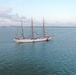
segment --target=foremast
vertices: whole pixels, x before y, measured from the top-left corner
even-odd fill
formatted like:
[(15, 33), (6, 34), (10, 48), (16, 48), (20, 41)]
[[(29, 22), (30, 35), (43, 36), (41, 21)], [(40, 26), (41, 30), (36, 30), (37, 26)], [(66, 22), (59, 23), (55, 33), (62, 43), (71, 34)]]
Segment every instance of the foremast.
[(21, 19), (21, 23), (22, 35), (21, 33), (22, 37), (20, 38), (24, 38), (24, 34), (23, 27), (23, 23)]

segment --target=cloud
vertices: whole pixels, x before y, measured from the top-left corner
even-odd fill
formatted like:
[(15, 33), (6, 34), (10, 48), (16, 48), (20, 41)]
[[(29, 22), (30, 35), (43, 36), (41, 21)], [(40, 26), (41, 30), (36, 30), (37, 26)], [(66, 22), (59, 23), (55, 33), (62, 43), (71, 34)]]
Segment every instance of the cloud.
[(4, 19), (9, 18), (11, 18), (11, 15), (10, 14), (12, 10), (11, 8), (0, 8), (0, 18)]
[[(10, 8), (0, 8), (0, 25), (19, 25), (21, 19), (26, 19), (26, 17), (24, 16), (19, 16), (18, 13), (14, 14), (12, 14), (12, 10), (14, 9)], [(27, 22), (28, 22), (28, 21), (27, 20)]]
[[(26, 18), (26, 16), (20, 16), (18, 13), (15, 13), (15, 14), (12, 12), (13, 9), (12, 8), (0, 8), (0, 26), (3, 26), (4, 25), (4, 26), (7, 26), (7, 25), (9, 26), (12, 25), (12, 26), (18, 26), (19, 25), (20, 26), (21, 23), (21, 19), (23, 21), (23, 25), (25, 25), (25, 26), (30, 26), (31, 25), (31, 18)], [(54, 23), (55, 25), (62, 24), (63, 23), (57, 20), (51, 20), (50, 22), (48, 19), (45, 23), (46, 23), (46, 25), (53, 25)], [(42, 20), (39, 20), (38, 19), (36, 20), (36, 19), (34, 19), (34, 24), (36, 26), (36, 25), (39, 25), (42, 26)], [(46, 22), (47, 22), (47, 23)], [(65, 23), (65, 22), (64, 23)], [(73, 22), (74, 23), (74, 22)], [(71, 24), (72, 24), (72, 23)], [(76, 23), (75, 24), (76, 24)]]

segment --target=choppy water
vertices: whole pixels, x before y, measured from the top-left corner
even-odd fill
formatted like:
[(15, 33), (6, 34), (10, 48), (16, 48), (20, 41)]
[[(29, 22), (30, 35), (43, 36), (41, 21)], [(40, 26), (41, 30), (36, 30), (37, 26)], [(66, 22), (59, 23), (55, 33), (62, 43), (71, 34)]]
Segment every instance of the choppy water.
[[(76, 75), (76, 28), (49, 28), (47, 32), (48, 32), (48, 35), (53, 34), (51, 35), (55, 34), (55, 35), (51, 41), (47, 42), (28, 43), (26, 44), (27, 43), (21, 44), (16, 44), (13, 40), (14, 36), (15, 38), (15, 33), (17, 33), (17, 29), (12, 27), (1, 28), (0, 26), (0, 75)], [(28, 34), (29, 32), (29, 28), (24, 31), (25, 33), (25, 35), (30, 35)], [(40, 30), (42, 29), (37, 28), (38, 33), (40, 33)]]

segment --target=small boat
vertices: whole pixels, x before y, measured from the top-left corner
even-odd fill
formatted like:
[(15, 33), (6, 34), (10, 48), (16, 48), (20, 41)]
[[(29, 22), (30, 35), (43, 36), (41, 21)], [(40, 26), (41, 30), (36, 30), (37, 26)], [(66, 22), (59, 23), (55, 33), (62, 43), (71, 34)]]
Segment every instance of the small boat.
[(15, 38), (14, 41), (16, 41), (18, 43), (28, 43), (35, 42), (48, 41), (52, 39), (52, 36), (45, 36), (45, 30), (44, 21), (44, 17), (43, 20), (43, 36), (41, 37), (35, 38), (34, 35), (34, 30), (33, 23), (33, 19), (31, 19), (31, 26), (32, 34), (32, 38), (28, 38), (24, 37), (23, 26), (22, 20), (21, 23), (22, 35), (20, 38)]

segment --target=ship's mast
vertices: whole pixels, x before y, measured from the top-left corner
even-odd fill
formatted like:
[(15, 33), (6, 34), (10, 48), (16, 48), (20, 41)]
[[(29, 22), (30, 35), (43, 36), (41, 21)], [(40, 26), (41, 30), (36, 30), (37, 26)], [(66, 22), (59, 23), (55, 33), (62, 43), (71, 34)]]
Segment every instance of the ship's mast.
[(44, 17), (43, 19), (43, 37), (45, 37), (45, 28), (44, 21)]
[(24, 37), (23, 26), (22, 20), (21, 19), (21, 23), (22, 35), (21, 33), (23, 39)]
[(31, 23), (32, 35), (32, 39), (34, 39), (34, 32), (33, 23), (33, 19), (31, 17)]

